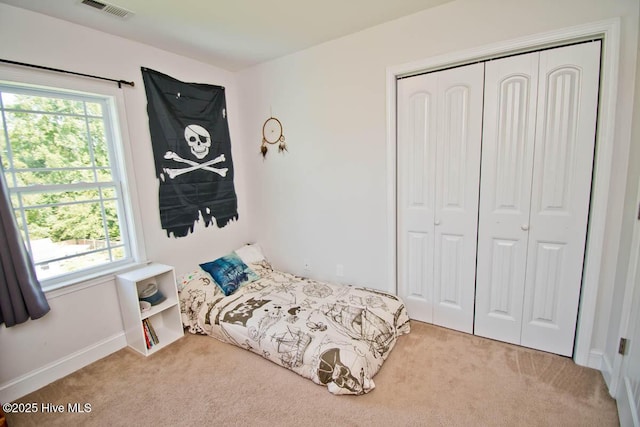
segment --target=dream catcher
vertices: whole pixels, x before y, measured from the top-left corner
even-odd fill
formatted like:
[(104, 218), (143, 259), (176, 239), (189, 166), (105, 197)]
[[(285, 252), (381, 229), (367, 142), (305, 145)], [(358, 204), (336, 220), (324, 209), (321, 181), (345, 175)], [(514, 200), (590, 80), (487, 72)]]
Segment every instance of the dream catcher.
[(261, 147), (261, 153), (265, 158), (268, 150), (268, 144), (274, 144), (278, 143), (278, 152), (288, 151), (285, 142), (285, 138), (283, 134), (283, 128), (281, 122), (277, 118), (271, 117), (264, 122), (262, 131), (263, 137)]

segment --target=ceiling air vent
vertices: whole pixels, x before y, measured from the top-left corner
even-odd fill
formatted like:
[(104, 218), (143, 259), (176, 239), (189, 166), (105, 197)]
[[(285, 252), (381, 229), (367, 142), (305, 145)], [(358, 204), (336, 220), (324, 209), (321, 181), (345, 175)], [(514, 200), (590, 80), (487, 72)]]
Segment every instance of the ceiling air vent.
[(123, 18), (124, 18), (132, 14), (132, 12), (123, 8), (102, 2), (94, 0), (82, 0), (80, 3), (95, 8), (103, 12)]

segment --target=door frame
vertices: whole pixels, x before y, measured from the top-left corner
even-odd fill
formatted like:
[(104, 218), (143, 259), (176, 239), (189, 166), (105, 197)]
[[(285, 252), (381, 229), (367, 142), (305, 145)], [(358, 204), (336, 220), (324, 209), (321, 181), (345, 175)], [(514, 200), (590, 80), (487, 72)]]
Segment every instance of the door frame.
[[(640, 309), (635, 303), (640, 299), (640, 287), (637, 280), (640, 276), (640, 219), (634, 219), (634, 220), (632, 235), (631, 247), (621, 314), (621, 319), (618, 334), (616, 338), (625, 338), (629, 339), (633, 329), (640, 326), (631, 324)], [(622, 389), (627, 387), (622, 376), (624, 375), (623, 368), (624, 358), (630, 356), (616, 353), (614, 358), (610, 376), (608, 383), (610, 395), (615, 397), (617, 401), (621, 395)], [(638, 188), (635, 206), (640, 206), (640, 181), (638, 181)], [(618, 401), (618, 407), (620, 412), (621, 403)], [(625, 406), (630, 404), (628, 402), (624, 402)]]
[[(615, 115), (617, 95), (620, 34), (620, 19), (616, 18), (525, 37), (394, 66), (388, 67), (386, 74), (387, 104), (387, 195), (388, 276), (389, 291), (397, 293), (398, 288), (397, 271), (397, 170), (396, 83), (398, 78), (510, 55), (596, 39), (602, 39), (601, 85), (597, 125), (595, 160), (592, 185), (591, 201), (581, 294), (574, 347), (573, 361), (580, 365), (601, 369), (602, 355), (598, 352), (591, 353), (591, 346), (605, 242), (605, 230), (607, 223), (608, 194), (612, 168), (615, 128)], [(616, 277), (608, 277), (602, 281), (613, 281)]]

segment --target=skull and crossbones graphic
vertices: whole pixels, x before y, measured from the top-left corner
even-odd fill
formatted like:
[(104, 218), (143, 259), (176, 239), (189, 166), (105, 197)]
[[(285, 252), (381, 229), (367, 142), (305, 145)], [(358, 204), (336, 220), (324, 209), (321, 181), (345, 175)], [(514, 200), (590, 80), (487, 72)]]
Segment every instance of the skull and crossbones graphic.
[[(173, 151), (167, 151), (164, 156), (165, 159), (189, 165), (188, 167), (178, 168), (163, 168), (163, 170), (170, 179), (174, 179), (178, 176), (198, 170), (202, 170), (218, 174), (222, 177), (226, 176), (229, 168), (219, 168), (211, 167), (211, 165), (224, 162), (226, 159), (224, 153), (214, 159), (205, 162), (199, 163), (195, 161), (183, 158)], [(204, 159), (209, 153), (211, 145), (211, 138), (209, 132), (201, 126), (195, 124), (191, 124), (185, 127), (184, 136), (192, 154), (198, 159)]]

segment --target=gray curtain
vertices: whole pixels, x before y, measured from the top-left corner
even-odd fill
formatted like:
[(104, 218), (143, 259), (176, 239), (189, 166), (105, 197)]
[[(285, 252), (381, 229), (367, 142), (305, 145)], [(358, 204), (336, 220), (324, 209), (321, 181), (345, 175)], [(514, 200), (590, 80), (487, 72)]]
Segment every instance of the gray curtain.
[(33, 264), (21, 236), (13, 213), (8, 189), (2, 168), (0, 167), (0, 314), (0, 325), (4, 323), (8, 327), (25, 322), (30, 318), (35, 319), (42, 317), (48, 312), (50, 308), (36, 276)]

